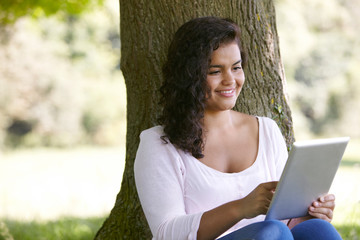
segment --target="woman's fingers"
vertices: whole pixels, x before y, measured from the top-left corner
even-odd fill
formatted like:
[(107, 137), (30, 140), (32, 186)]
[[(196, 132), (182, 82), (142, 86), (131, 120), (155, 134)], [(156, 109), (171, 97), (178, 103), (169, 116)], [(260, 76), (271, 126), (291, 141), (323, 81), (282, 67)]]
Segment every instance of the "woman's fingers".
[(310, 207), (309, 210), (309, 214), (314, 217), (325, 220), (326, 221), (331, 222), (331, 221), (333, 217), (333, 211), (329, 208), (318, 208)]
[(262, 185), (264, 189), (264, 193), (265, 197), (264, 202), (265, 200), (265, 208), (266, 212), (268, 208), (269, 207), (274, 194), (274, 192), (278, 182), (266, 182), (268, 183), (263, 183)]
[(334, 201), (322, 202), (317, 201), (313, 202), (312, 206), (316, 208), (329, 208), (334, 209), (335, 207), (335, 203)]
[(259, 185), (249, 194), (244, 198), (242, 200), (247, 211), (246, 212), (246, 218), (252, 218), (259, 215), (260, 214), (266, 214), (267, 211), (271, 202), (277, 183), (278, 182), (267, 182)]
[(321, 196), (319, 199), (320, 202), (322, 202), (335, 201), (335, 195), (333, 194), (328, 194)]
[(278, 181), (275, 181), (271, 182), (267, 182), (260, 185), (264, 186), (264, 188), (270, 191), (274, 191), (275, 190), (278, 183)]
[(335, 196), (332, 194), (326, 194), (328, 195), (321, 196), (318, 200), (318, 201), (313, 202), (311, 206), (309, 208), (309, 214), (312, 216), (331, 222), (331, 221), (333, 217), (333, 211), (335, 207)]

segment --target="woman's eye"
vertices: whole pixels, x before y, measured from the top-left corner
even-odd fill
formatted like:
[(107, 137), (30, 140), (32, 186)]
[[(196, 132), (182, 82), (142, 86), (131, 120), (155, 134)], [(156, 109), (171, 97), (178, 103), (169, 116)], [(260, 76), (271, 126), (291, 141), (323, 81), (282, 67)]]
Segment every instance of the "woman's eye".
[(216, 71), (211, 71), (210, 70), (209, 75), (215, 75), (221, 72), (218, 70)]
[(240, 70), (243, 68), (241, 66), (237, 66), (233, 68), (235, 71)]

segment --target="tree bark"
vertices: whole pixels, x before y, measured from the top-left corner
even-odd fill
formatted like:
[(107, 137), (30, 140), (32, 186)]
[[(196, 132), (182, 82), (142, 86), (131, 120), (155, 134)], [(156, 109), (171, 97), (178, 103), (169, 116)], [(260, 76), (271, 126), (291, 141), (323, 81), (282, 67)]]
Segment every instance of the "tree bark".
[(160, 87), (162, 80), (161, 68), (166, 56), (167, 48), (177, 28), (190, 19), (201, 16), (216, 16), (230, 18), (237, 22), (242, 30), (242, 40), (245, 50), (248, 54), (248, 65), (245, 69), (246, 82), (241, 93), (235, 109), (239, 111), (255, 115), (271, 117), (276, 120), (289, 147), (294, 140), (290, 110), (286, 101), (284, 73), (280, 55), (273, 0), (258, 1), (244, 0), (217, 1), (213, 0), (181, 1), (153, 0), (124, 0), (120, 2), (121, 40), (121, 65), (127, 88), (127, 126), (126, 149), (126, 161), (121, 190), (116, 199), (115, 205), (110, 214), (97, 234), (95, 239), (151, 239), (151, 234), (140, 205), (135, 186), (133, 170), (134, 161), (141, 131), (157, 124), (156, 120), (160, 112), (158, 104), (159, 98), (158, 88)]

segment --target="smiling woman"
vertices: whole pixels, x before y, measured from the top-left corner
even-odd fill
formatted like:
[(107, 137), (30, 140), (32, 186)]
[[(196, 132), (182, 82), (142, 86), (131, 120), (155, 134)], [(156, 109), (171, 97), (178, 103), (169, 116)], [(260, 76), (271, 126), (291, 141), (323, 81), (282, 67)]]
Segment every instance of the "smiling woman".
[[(185, 24), (179, 28), (169, 48), (167, 60), (163, 68), (164, 81), (161, 88), (163, 112), (159, 122), (163, 125), (166, 135), (170, 137), (172, 143), (176, 144), (180, 148), (192, 153), (195, 157), (199, 158), (203, 157), (202, 151), (203, 145), (203, 134), (202, 121), (207, 103), (204, 101), (209, 97), (219, 95), (213, 91), (208, 83), (209, 81), (220, 84), (220, 79), (228, 74), (225, 69), (217, 68), (217, 73), (211, 74), (215, 70), (209, 67), (209, 61), (217, 60), (210, 64), (214, 66), (219, 65), (229, 64), (233, 65), (235, 62), (242, 61), (242, 65), (246, 65), (246, 55), (241, 46), (240, 35), (240, 29), (230, 20), (222, 20), (224, 24), (219, 23), (213, 18), (199, 18)], [(232, 46), (228, 51), (234, 51), (232, 62), (223, 62), (219, 59), (221, 53), (225, 54), (222, 44)], [(233, 107), (240, 90), (239, 88), (233, 99), (234, 101), (231, 107)], [(219, 56), (216, 60), (216, 55), (212, 56), (212, 52), (218, 52)], [(232, 74), (238, 71), (233, 71), (235, 66), (231, 66)], [(204, 26), (202, 22), (206, 22), (209, 24)], [(184, 129), (180, 133), (177, 129)], [(242, 66), (237, 63), (237, 67)]]
[(315, 201), (309, 209), (309, 214), (318, 218), (309, 221), (305, 218), (286, 221), (287, 225), (280, 221), (264, 221), (264, 215), (267, 211), (279, 179), (287, 159), (287, 149), (281, 132), (274, 121), (266, 117), (253, 116), (232, 110), (244, 85), (245, 77), (242, 66), (243, 57), (239, 27), (232, 20), (213, 17), (201, 17), (189, 21), (179, 28), (169, 48), (168, 57), (164, 67), (164, 82), (161, 89), (163, 110), (161, 125), (150, 128), (142, 132), (134, 166), (135, 180), (139, 198), (154, 239), (250, 239), (316, 239), (337, 240), (341, 238), (330, 223), (334, 206), (334, 195), (327, 195), (322, 201)]
[(207, 77), (207, 84), (210, 93), (206, 102), (205, 112), (223, 109), (232, 109), (235, 105), (245, 80), (245, 76), (242, 68), (241, 61), (241, 57), (239, 45), (235, 42), (224, 45), (221, 46), (213, 52), (210, 63), (209, 70)]

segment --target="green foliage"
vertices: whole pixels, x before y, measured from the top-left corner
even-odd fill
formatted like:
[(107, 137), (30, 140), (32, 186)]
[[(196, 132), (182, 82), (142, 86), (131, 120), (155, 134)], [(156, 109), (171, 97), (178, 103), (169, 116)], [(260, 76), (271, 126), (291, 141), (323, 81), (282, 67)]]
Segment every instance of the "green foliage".
[(36, 20), (26, 17), (7, 28), (9, 32), (9, 38), (0, 45), (0, 121), (0, 146), (14, 147), (23, 146), (55, 146), (62, 147), (73, 146), (77, 144), (98, 144), (107, 145), (116, 144), (123, 141), (125, 130), (125, 113), (126, 103), (125, 84), (119, 67), (120, 57), (120, 44), (118, 14), (116, 3), (108, 1), (103, 6), (91, 12), (85, 13), (80, 16), (68, 15), (58, 18), (59, 14), (53, 17), (40, 17)]
[(356, 0), (331, 0), (327, 1), (315, 0), (295, 1), (284, 0), (276, 2), (278, 28), (280, 39), (280, 47), (285, 68), (291, 107), (295, 126), (295, 135), (300, 138), (307, 134), (320, 136), (341, 135), (360, 136), (360, 129), (356, 123), (360, 120), (360, 111), (358, 107), (360, 83), (357, 79), (357, 71), (355, 66), (359, 66), (360, 45), (356, 44), (360, 36), (359, 28), (360, 16), (360, 2)]
[[(111, 5), (109, 1), (97, 0), (45, 2), (41, 1), (8, 1), (1, 1), (0, 16), (4, 24), (5, 17), (14, 24), (7, 27), (0, 36), (0, 136), (0, 146), (16, 147), (21, 146), (72, 146), (76, 144), (114, 144), (125, 134), (125, 116), (126, 112), (125, 87), (119, 67), (120, 50), (118, 6)], [(357, 104), (360, 100), (360, 83), (357, 72), (360, 67), (360, 47), (358, 43), (360, 22), (360, 2), (355, 0), (306, 0), (302, 1), (276, 0), (277, 22), (280, 39), (282, 58), (284, 63), (290, 101), (297, 139), (307, 135), (349, 135), (353, 137), (360, 137), (360, 109)], [(30, 131), (19, 135), (9, 130), (15, 125), (24, 130), (30, 124)], [(274, 103), (273, 110), (279, 121), (286, 121), (282, 117), (281, 108)], [(23, 125), (16, 124), (23, 121)]]
[(74, 15), (78, 15), (84, 12), (95, 8), (103, 4), (103, 0), (80, 0), (72, 1), (68, 0), (60, 1), (34, 0), (22, 0), (18, 1), (8, 0), (2, 0), (0, 3), (0, 23), (5, 24), (12, 24), (16, 22), (19, 18), (26, 16), (31, 16), (35, 18), (57, 14)]
[(102, 223), (105, 219), (104, 217), (96, 217), (83, 219), (79, 218), (71, 217), (65, 217), (55, 221), (51, 221), (45, 222), (37, 221), (25, 222), (10, 220), (4, 220), (3, 223), (5, 223), (10, 233), (14, 239), (31, 240), (37, 239), (38, 240), (56, 240), (60, 239), (65, 240), (84, 240), (93, 239), (97, 231), (100, 227)]

